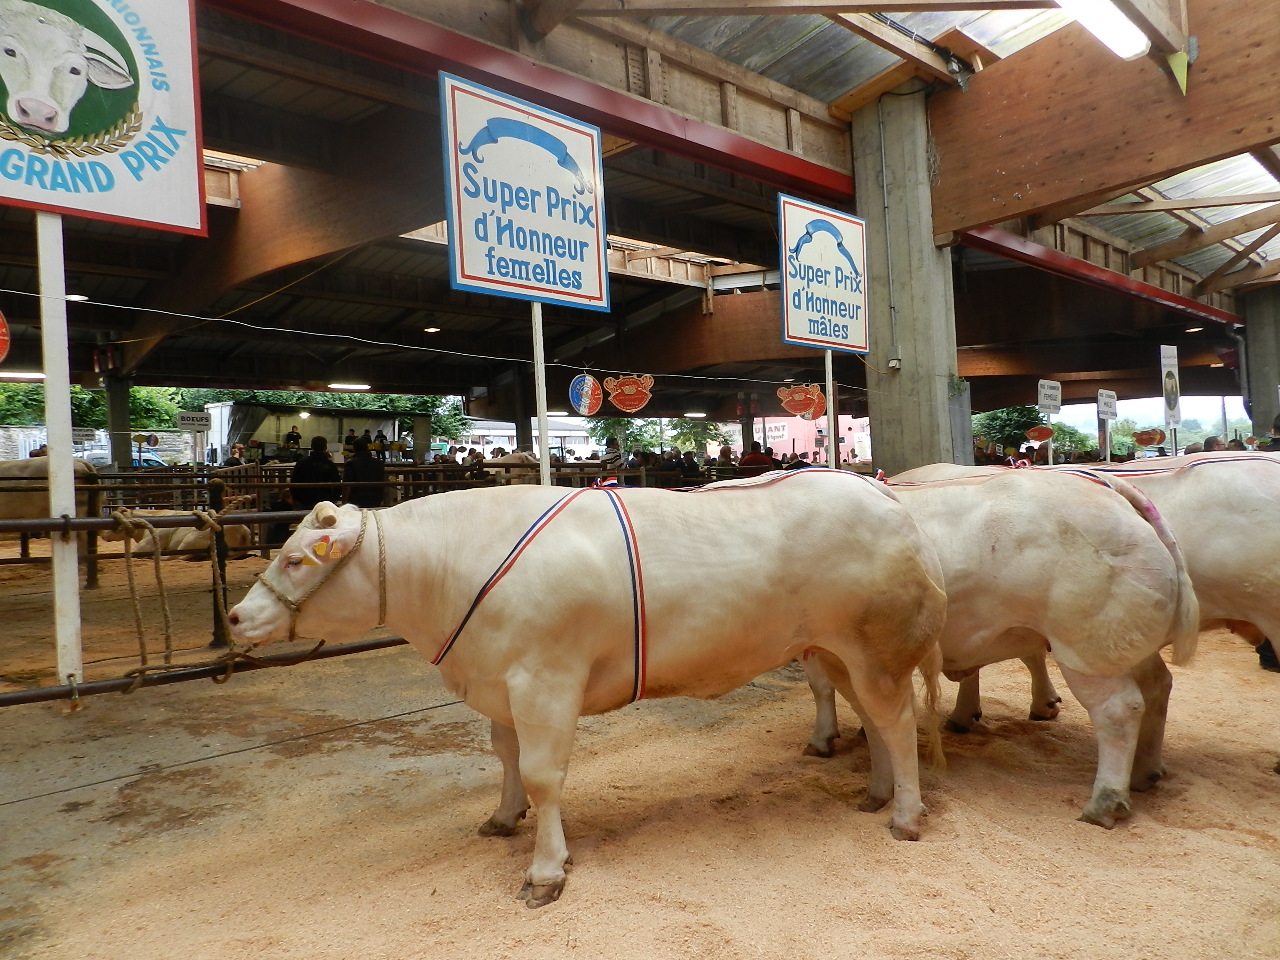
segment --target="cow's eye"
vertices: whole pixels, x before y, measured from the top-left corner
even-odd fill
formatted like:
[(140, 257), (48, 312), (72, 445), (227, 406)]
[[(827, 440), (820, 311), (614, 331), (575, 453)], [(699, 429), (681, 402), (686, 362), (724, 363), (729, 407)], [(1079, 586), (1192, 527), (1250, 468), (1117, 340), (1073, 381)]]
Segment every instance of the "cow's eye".
[(76, 67), (72, 67), (68, 69), (72, 75), (77, 76), (81, 75), (82, 72), (80, 68)]
[(286, 562), (286, 567), (298, 567), (302, 565), (303, 561), (301, 557), (291, 557)]
[(17, 55), (15, 49), (11, 47), (5, 47), (3, 53), (8, 56), (16, 58)]

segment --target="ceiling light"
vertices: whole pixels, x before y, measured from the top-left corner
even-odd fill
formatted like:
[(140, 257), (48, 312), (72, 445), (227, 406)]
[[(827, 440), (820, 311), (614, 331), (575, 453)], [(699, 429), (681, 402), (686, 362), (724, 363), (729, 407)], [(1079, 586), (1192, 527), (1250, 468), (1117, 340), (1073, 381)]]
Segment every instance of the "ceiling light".
[(1209, 368), (1220, 368), (1224, 366), (1224, 362), (1215, 362), (1209, 364)]
[(359, 391), (372, 389), (369, 384), (341, 383), (331, 383), (327, 385), (329, 389), (338, 390), (348, 390)]
[(708, 415), (703, 412), (686, 412), (683, 417), (690, 418), (704, 418)]
[(790, 383), (795, 382), (795, 378), (794, 377), (790, 377), (788, 378), (784, 378), (783, 382), (786, 383)]
[(548, 411), (547, 414), (548, 417), (564, 417), (568, 416), (567, 411)]
[(298, 415), (300, 419), (308, 419), (311, 415), (309, 411), (300, 411)]
[(429, 333), (436, 333), (441, 332), (441, 328), (437, 327), (428, 327), (424, 328), (424, 332)]
[(0, 371), (0, 380), (42, 380), (47, 376), (42, 372)]
[(1186, 328), (1185, 333), (1189, 334), (1201, 332), (1204, 328), (1201, 326), (1196, 326), (1194, 327)]
[(65, 296), (65, 300), (69, 302), (81, 302), (88, 301), (89, 297), (82, 293), (69, 293)]
[(1135, 60), (1147, 54), (1150, 49), (1150, 41), (1144, 33), (1115, 6), (1112, 0), (1057, 0), (1059, 6), (1114, 53), (1125, 60)]

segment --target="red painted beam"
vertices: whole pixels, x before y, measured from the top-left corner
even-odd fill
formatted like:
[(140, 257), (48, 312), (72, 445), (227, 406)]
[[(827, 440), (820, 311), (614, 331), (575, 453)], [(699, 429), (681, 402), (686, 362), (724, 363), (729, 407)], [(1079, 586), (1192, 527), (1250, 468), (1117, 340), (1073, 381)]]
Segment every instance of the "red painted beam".
[(774, 186), (829, 200), (848, 201), (853, 195), (853, 174), (845, 174), (745, 138), (729, 130), (686, 118), (657, 104), (622, 93), (532, 61), (512, 52), (462, 35), (367, 0), (200, 0), (200, 4), (218, 9), (419, 74), (445, 70), (590, 123), (632, 141), (757, 179)]
[(1069, 279), (1138, 299), (1145, 300), (1195, 319), (1221, 324), (1242, 325), (1244, 321), (1238, 315), (1171, 293), (1153, 285), (1129, 277), (992, 227), (983, 227), (961, 232), (958, 236), (962, 245), (992, 253)]

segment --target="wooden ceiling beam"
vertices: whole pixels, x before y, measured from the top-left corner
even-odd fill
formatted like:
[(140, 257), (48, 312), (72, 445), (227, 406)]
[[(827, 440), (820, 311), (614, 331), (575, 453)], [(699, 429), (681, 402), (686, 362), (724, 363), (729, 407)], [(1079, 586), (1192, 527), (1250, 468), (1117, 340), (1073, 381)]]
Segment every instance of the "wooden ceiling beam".
[(832, 14), (827, 17), (833, 22), (900, 57), (922, 72), (929, 78), (939, 80), (949, 84), (957, 84), (957, 79), (949, 69), (948, 61), (929, 46), (909, 36), (886, 23), (867, 14)]
[(599, 18), (670, 16), (752, 16), (890, 12), (894, 13), (1053, 9), (1058, 7), (1054, 0), (587, 0), (574, 12), (574, 16)]
[(1176, 258), (1255, 230), (1280, 222), (1280, 204), (1275, 204), (1258, 211), (1201, 229), (1197, 227), (1190, 227), (1176, 239), (1135, 252), (1131, 257), (1132, 267), (1138, 269), (1165, 260)]
[(572, 15), (585, 0), (522, 0), (522, 7), (529, 29), (535, 36), (544, 37)]
[(1232, 281), (1227, 279), (1229, 271), (1242, 261), (1248, 258), (1263, 246), (1280, 234), (1280, 223), (1277, 223), (1262, 233), (1243, 249), (1234, 253), (1231, 257), (1208, 275), (1195, 287), (1195, 295), (1206, 296), (1234, 285)]
[(1138, 201), (1134, 202), (1106, 203), (1074, 214), (1078, 217), (1106, 216), (1170, 211), (1280, 202), (1280, 192)]
[(1185, 12), (1180, 0), (1112, 0), (1115, 4), (1147, 37), (1156, 51), (1167, 56), (1187, 49), (1187, 32), (1184, 20)]
[(1211, 283), (1205, 282), (1205, 295), (1225, 289), (1234, 288), (1239, 288), (1245, 285), (1275, 277), (1280, 274), (1280, 259), (1247, 267), (1225, 275), (1215, 280)]
[(939, 159), (939, 178), (932, 191), (935, 236), (1034, 214), (1084, 198), (1095, 198), (1076, 209), (1086, 209), (1104, 201), (1107, 193), (1152, 183), (1203, 164), (1280, 143), (1280, 129), (1274, 122), (1274, 90), (1280, 87), (1280, 57), (1259, 55), (1258, 51), (1280, 49), (1280, 15), (1233, 0), (1187, 0), (1189, 22), (1196, 26), (1200, 55), (1186, 96), (1150, 58), (1127, 63), (1114, 56), (1078, 25), (1069, 25), (970, 78), (967, 92), (949, 88), (937, 91), (929, 100), (929, 120)]

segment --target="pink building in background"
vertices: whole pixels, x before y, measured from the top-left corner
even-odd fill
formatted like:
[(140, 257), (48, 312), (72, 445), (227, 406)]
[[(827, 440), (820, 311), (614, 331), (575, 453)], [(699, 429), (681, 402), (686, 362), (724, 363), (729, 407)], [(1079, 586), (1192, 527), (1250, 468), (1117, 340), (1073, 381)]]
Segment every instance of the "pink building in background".
[[(772, 447), (776, 456), (788, 456), (792, 453), (811, 453), (818, 449), (822, 460), (826, 460), (827, 418), (823, 417), (810, 421), (795, 417), (756, 418), (754, 425), (754, 439), (760, 440), (763, 446)], [(871, 458), (871, 441), (868, 418), (855, 418), (851, 416), (839, 416), (838, 420), (840, 437), (840, 460), (869, 462)], [(727, 423), (722, 425), (731, 438), (731, 445), (739, 451), (743, 448), (740, 424)]]

